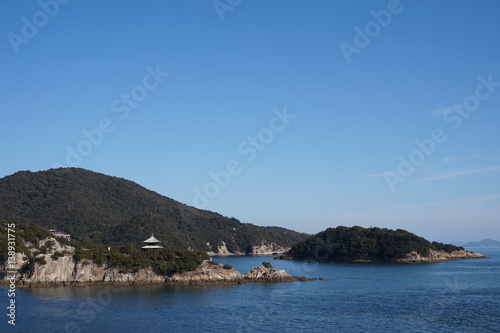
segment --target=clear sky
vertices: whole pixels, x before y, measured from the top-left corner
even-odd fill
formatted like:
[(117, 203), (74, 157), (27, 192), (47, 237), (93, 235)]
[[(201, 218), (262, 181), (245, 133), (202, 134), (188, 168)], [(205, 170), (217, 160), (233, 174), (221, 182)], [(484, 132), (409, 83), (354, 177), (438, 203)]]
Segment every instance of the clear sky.
[(74, 166), (129, 179), (170, 198), (258, 225), (275, 225), (311, 233), (339, 225), (375, 226), (406, 229), (433, 240), (478, 240), (488, 237), (500, 239), (500, 26), (498, 1), (327, 1), (202, 0), (194, 1), (32, 1), (0, 0), (1, 64), (0, 177), (22, 170), (46, 170), (55, 166)]

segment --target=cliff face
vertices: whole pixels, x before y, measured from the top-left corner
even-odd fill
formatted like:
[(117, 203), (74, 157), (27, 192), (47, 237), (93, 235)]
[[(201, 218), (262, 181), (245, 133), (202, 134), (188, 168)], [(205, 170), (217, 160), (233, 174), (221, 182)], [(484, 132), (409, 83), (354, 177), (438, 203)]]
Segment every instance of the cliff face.
[[(119, 268), (108, 268), (86, 260), (79, 262), (75, 262), (73, 258), (74, 248), (70, 246), (63, 245), (53, 238), (49, 238), (40, 241), (40, 246), (44, 246), (48, 241), (53, 242), (52, 249), (43, 255), (37, 255), (44, 258), (47, 264), (35, 264), (31, 271), (23, 272), (18, 273), (18, 282), (22, 285), (26, 285), (37, 284), (41, 285), (75, 283), (84, 282), (88, 283), (97, 282), (124, 283), (162, 283), (166, 280), (161, 276), (156, 275), (151, 268), (142, 269), (135, 273), (122, 273)], [(19, 271), (26, 262), (24, 254), (18, 253), (17, 252), (15, 269)], [(51, 259), (54, 253), (65, 251), (69, 253), (55, 259)]]
[(85, 265), (80, 263), (76, 264), (68, 257), (62, 257), (57, 260), (53, 260), (44, 265), (36, 265), (32, 276), (19, 276), (18, 285), (23, 286), (36, 287), (60, 285), (65, 286), (80, 286), (106, 284), (119, 285), (157, 284), (176, 285), (222, 285), (252, 283), (271, 283), (278, 282), (303, 281), (308, 279), (291, 276), (283, 270), (278, 270), (261, 266), (253, 268), (250, 272), (243, 275), (233, 268), (227, 269), (220, 263), (205, 260), (196, 270), (182, 273), (177, 273), (171, 276), (162, 276), (157, 274), (150, 268), (142, 269), (134, 273), (123, 273), (115, 268), (107, 268), (92, 263)]
[(243, 252), (237, 251), (233, 252), (229, 251), (224, 241), (221, 246), (217, 247), (216, 251), (206, 252), (211, 256), (216, 256), (239, 255), (267, 255), (280, 254), (285, 252), (291, 249), (279, 245), (275, 243), (262, 242), (258, 245), (253, 246), (250, 252)]
[[(150, 267), (144, 268), (134, 272), (124, 272), (118, 267), (109, 267), (97, 264), (89, 260), (83, 260), (76, 263), (73, 257), (74, 248), (60, 243), (55, 239), (50, 237), (39, 241), (38, 248), (51, 248), (44, 254), (36, 254), (37, 258), (42, 258), (47, 262), (44, 264), (36, 263), (29, 269), (22, 268), (30, 261), (22, 252), (16, 254), (17, 283), (20, 286), (27, 286), (31, 287), (61, 285), (78, 285), (82, 286), (103, 284), (124, 285), (151, 284), (186, 285), (238, 284), (256, 282), (279, 282), (294, 281), (299, 279), (289, 275), (284, 271), (271, 268), (257, 267), (243, 275), (235, 269), (216, 262), (205, 260), (195, 270), (166, 276), (158, 274)], [(32, 252), (37, 250), (28, 241), (26, 244)], [(55, 259), (54, 254), (59, 253), (59, 257)]]
[(44, 265), (36, 265), (31, 275), (21, 275), (19, 282), (22, 284), (29, 285), (33, 283), (38, 284), (78, 283), (104, 282), (122, 284), (163, 283), (165, 278), (154, 273), (151, 268), (142, 269), (135, 273), (122, 273), (119, 268), (110, 268), (90, 262), (88, 264), (80, 262), (76, 264), (71, 255), (67, 255), (56, 260), (50, 260)]
[(252, 249), (252, 255), (269, 255), (283, 253), (289, 250), (291, 248), (285, 248), (274, 243), (266, 243), (262, 242), (260, 246), (253, 246)]

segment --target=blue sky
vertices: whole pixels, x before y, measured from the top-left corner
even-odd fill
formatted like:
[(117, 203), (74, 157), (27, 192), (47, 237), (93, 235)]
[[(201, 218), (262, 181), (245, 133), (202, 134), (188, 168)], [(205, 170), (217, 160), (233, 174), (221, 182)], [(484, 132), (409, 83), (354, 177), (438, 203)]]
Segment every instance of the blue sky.
[(25, 2), (0, 0), (1, 74), (4, 89), (0, 91), (1, 122), (0, 177), (22, 170), (42, 171), (56, 166), (75, 166), (131, 180), (174, 199), (258, 225), (275, 225), (312, 233), (337, 225), (375, 226), (405, 229), (434, 240), (476, 240), (488, 237), (500, 239), (500, 45), (498, 41), (500, 4), (496, 1), (261, 1), (80, 1), (46, 0)]

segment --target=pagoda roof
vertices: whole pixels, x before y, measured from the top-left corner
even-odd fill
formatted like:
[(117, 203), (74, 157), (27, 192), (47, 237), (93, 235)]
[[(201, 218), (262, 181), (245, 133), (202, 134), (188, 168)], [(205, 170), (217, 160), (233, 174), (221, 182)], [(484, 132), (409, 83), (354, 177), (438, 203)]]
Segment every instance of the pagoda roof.
[(160, 241), (155, 238), (153, 234), (152, 235), (152, 236), (143, 242), (146, 243), (159, 243)]

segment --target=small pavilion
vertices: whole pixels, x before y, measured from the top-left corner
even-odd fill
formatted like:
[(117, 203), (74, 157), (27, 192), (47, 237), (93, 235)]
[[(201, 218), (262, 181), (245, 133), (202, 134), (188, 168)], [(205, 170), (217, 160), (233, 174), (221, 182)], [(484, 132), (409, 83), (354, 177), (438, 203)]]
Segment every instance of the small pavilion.
[(147, 244), (141, 248), (144, 249), (160, 249), (164, 247), (159, 245), (160, 241), (154, 237), (153, 233), (152, 236), (143, 242)]

